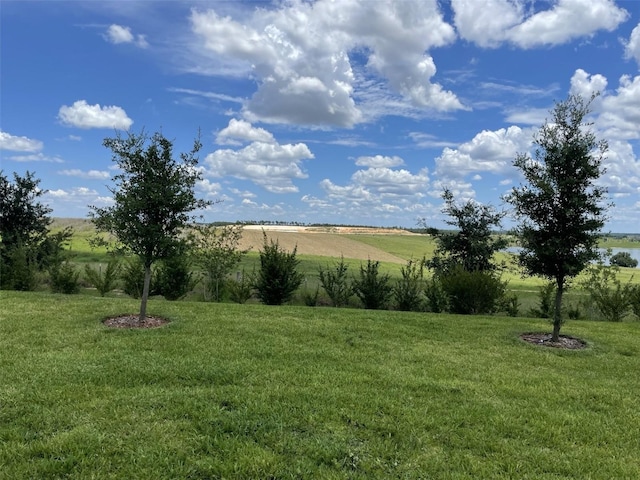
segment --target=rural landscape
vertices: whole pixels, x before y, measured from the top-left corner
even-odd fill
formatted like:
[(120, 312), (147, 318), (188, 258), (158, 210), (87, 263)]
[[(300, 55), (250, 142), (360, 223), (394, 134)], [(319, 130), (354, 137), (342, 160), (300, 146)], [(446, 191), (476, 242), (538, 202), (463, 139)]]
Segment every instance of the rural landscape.
[(450, 229), (436, 229), (424, 224), (414, 230), (354, 226), (199, 223), (193, 213), (212, 204), (196, 197), (198, 143), (177, 161), (165, 136), (128, 133), (104, 140), (117, 165), (111, 206), (92, 208), (88, 219), (54, 219), (40, 199), (39, 179), (31, 172), (2, 177), (0, 353), (0, 475), (6, 478), (630, 478), (640, 477), (640, 412), (637, 393), (640, 388), (640, 288), (635, 261), (627, 251), (612, 255), (608, 248), (636, 247), (638, 235), (603, 235), (607, 191), (596, 184), (606, 146), (580, 126), (590, 104), (577, 96), (556, 105), (554, 123), (540, 128), (538, 157), (520, 156), (513, 161), (528, 182), (506, 197), (522, 222), (510, 233), (499, 230), (504, 213), (472, 200), (460, 201), (446, 188), (442, 195)]

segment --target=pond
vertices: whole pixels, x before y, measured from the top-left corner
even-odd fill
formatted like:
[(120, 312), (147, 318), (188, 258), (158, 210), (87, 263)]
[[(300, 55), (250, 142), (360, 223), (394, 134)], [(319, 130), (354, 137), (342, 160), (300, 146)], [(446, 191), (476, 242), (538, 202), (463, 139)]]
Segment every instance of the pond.
[[(612, 255), (622, 252), (628, 252), (632, 258), (638, 261), (638, 268), (640, 268), (640, 248), (611, 248)], [(521, 247), (513, 246), (505, 249), (506, 253), (512, 253), (516, 254), (520, 252)], [(598, 249), (602, 254), (606, 253), (606, 249)]]

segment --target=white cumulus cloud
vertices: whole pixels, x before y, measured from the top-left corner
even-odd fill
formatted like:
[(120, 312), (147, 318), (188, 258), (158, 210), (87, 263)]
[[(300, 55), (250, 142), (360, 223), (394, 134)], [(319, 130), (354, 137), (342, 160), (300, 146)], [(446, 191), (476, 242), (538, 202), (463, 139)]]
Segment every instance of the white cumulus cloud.
[(249, 122), (243, 120), (231, 119), (228, 126), (218, 132), (216, 139), (216, 143), (220, 144), (239, 145), (243, 143), (250, 142), (275, 143), (275, 140), (272, 134), (265, 129), (253, 127)]
[(23, 136), (15, 136), (0, 130), (0, 150), (5, 150), (25, 152), (37, 152), (43, 149), (43, 142)]
[(517, 154), (528, 150), (532, 141), (532, 132), (528, 129), (522, 129), (516, 125), (494, 131), (485, 130), (477, 134), (471, 141), (463, 143), (457, 148), (445, 148), (440, 157), (436, 158), (436, 173), (441, 177), (449, 179), (461, 179), (472, 173), (480, 173), (484, 172), (498, 174), (508, 173)]
[(629, 40), (625, 44), (625, 54), (626, 58), (633, 59), (634, 58), (640, 68), (640, 22), (632, 31)]
[(105, 34), (105, 39), (111, 43), (116, 44), (131, 43), (141, 48), (147, 48), (149, 45), (145, 36), (140, 34), (134, 35), (131, 31), (132, 28), (115, 24), (111, 24), (108, 28)]
[(58, 171), (59, 175), (71, 176), (85, 179), (106, 180), (110, 179), (111, 177), (110, 173), (106, 171), (95, 170), (91, 170), (85, 171), (78, 169), (66, 169)]
[(590, 37), (600, 30), (612, 31), (628, 18), (628, 12), (615, 4), (614, 0), (555, 0), (551, 2), (540, 2), (540, 4), (551, 3), (549, 8), (537, 11), (524, 8), (525, 3), (518, 0), (451, 0), (455, 15), (455, 23), (461, 37), (484, 47), (496, 47), (506, 41), (526, 49), (540, 46), (557, 45), (565, 43), (575, 38)]
[(59, 110), (58, 119), (65, 125), (86, 129), (93, 128), (104, 128), (127, 129), (133, 124), (133, 120), (128, 117), (124, 109), (118, 106), (102, 106), (98, 104), (90, 105), (84, 100), (78, 100), (70, 106), (63, 105)]
[(293, 179), (304, 179), (309, 176), (301, 169), (302, 161), (315, 157), (304, 143), (281, 145), (277, 143), (254, 142), (239, 150), (221, 149), (207, 155), (204, 161), (207, 176), (216, 177), (230, 176), (241, 179), (251, 181), (273, 193), (290, 193), (298, 191), (298, 187), (293, 184)]
[[(354, 70), (350, 54), (364, 55), (366, 75), (382, 78), (396, 95), (415, 108), (444, 112), (464, 108), (455, 95), (432, 80), (437, 71), (433, 59), (428, 53), (430, 49), (452, 43), (455, 39), (454, 29), (443, 19), (437, 0), (419, 1), (319, 0), (315, 2), (281, 2), (275, 9), (257, 8), (249, 18), (238, 19), (220, 15), (213, 9), (202, 11), (193, 10), (191, 16), (192, 30), (196, 38), (194, 48), (204, 57), (218, 61), (245, 65), (245, 70), (257, 79), (258, 89), (244, 105), (245, 118), (251, 121), (349, 127), (366, 120), (363, 108), (356, 101), (367, 97), (367, 84)], [(229, 69), (239, 75), (240, 68)]]

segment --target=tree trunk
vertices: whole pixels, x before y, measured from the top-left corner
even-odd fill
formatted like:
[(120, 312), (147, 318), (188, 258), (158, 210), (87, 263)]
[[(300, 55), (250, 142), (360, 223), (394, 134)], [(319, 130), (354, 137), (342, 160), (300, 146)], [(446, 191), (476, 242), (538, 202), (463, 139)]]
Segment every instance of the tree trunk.
[(562, 297), (563, 295), (564, 281), (557, 281), (554, 313), (552, 341), (555, 342), (559, 341), (559, 336), (562, 323)]
[(146, 312), (147, 302), (149, 294), (151, 277), (151, 265), (145, 265), (145, 274), (141, 302), (139, 319), (139, 323), (142, 324), (146, 318)]

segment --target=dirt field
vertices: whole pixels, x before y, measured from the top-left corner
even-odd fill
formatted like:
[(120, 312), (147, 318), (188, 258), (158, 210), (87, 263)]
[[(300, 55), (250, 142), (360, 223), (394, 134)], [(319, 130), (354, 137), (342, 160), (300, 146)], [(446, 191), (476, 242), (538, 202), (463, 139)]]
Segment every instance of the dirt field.
[[(342, 255), (346, 258), (367, 260), (369, 258), (384, 262), (401, 263), (407, 263), (403, 259), (376, 248), (346, 237), (340, 234), (353, 233), (392, 233), (399, 234), (397, 230), (393, 231), (381, 229), (358, 229), (341, 227), (319, 228), (279, 226), (265, 226), (264, 230), (269, 238), (279, 242), (280, 246), (286, 250), (290, 251), (297, 245), (297, 254), (325, 256), (337, 258)], [(261, 226), (251, 226), (243, 227), (243, 237), (241, 243), (241, 249), (250, 248), (254, 251), (258, 251), (263, 243), (263, 230)], [(334, 233), (327, 233), (328, 230)]]

